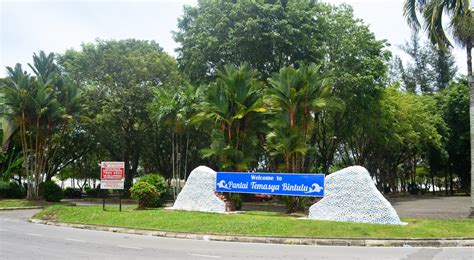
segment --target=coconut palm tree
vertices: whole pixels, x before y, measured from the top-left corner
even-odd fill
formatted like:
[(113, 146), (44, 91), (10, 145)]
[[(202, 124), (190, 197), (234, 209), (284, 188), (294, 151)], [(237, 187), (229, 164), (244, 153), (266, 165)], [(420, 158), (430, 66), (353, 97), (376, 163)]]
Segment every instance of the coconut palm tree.
[(469, 0), (406, 0), (404, 4), (404, 15), (407, 19), (409, 25), (415, 30), (419, 30), (421, 26), (417, 14), (420, 13), (423, 19), (423, 26), (433, 44), (441, 49), (454, 46), (448, 38), (443, 24), (443, 14), (447, 13), (450, 19), (449, 26), (456, 42), (461, 46), (466, 48), (467, 64), (467, 75), (472, 77), (472, 49), (474, 41), (474, 11)]
[(474, 11), (469, 0), (406, 0), (404, 4), (404, 15), (413, 29), (417, 30), (421, 27), (417, 17), (417, 13), (421, 13), (424, 21), (424, 26), (432, 43), (442, 49), (446, 47), (451, 47), (452, 45), (447, 36), (443, 24), (443, 14), (447, 13), (450, 19), (450, 25), (454, 38), (462, 46), (466, 48), (467, 64), (467, 73), (470, 86), (470, 133), (471, 155), (471, 216), (474, 216), (474, 122), (474, 82), (472, 66), (472, 48), (474, 44)]

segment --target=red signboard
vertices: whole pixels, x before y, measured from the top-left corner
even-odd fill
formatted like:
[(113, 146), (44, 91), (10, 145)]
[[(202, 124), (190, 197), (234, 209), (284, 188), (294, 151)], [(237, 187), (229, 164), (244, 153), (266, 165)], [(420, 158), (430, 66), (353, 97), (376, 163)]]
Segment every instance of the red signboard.
[(124, 162), (101, 162), (101, 189), (124, 189), (124, 179), (125, 173), (124, 169), (125, 167)]

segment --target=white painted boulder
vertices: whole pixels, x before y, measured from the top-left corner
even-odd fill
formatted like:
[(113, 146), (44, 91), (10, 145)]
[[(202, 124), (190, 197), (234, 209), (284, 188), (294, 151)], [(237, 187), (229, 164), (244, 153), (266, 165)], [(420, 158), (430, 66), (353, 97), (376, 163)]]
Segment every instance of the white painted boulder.
[(337, 221), (385, 224), (392, 224), (401, 225), (406, 223), (400, 221), (398, 214), (392, 206), (378, 190), (375, 185), (369, 173), (364, 167), (358, 166), (352, 166), (333, 173), (325, 177), (325, 191), (324, 198), (309, 208), (309, 219)]
[(213, 170), (205, 166), (199, 166), (190, 173), (185, 185), (179, 194), (172, 208), (178, 210), (179, 210), (210, 212), (215, 212), (224, 213), (226, 208), (225, 203), (215, 195), (216, 172)]

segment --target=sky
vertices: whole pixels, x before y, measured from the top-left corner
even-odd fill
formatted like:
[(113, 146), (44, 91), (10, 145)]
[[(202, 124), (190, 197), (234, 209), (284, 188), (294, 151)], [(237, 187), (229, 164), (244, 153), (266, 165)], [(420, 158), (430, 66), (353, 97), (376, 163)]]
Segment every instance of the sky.
[[(172, 31), (177, 31), (177, 20), (182, 14), (184, 5), (196, 6), (197, 0), (92, 0), (0, 0), (0, 78), (6, 75), (5, 66), (13, 66), (17, 63), (21, 63), (25, 67), (32, 62), (32, 53), (40, 51), (61, 53), (70, 48), (79, 49), (82, 43), (94, 42), (96, 38), (105, 39), (122, 39), (133, 38), (145, 40), (153, 40), (159, 43), (167, 53), (176, 57), (175, 49), (179, 45), (172, 39)], [(402, 8), (403, 0), (325, 0), (324, 2), (335, 4), (346, 3), (353, 6), (355, 16), (363, 20), (374, 33), (377, 39), (385, 39), (392, 45), (388, 48), (396, 54), (403, 54), (398, 46), (410, 38), (410, 31), (402, 14)], [(457, 46), (454, 51), (458, 68), (461, 73), (465, 74), (466, 68), (465, 51)]]

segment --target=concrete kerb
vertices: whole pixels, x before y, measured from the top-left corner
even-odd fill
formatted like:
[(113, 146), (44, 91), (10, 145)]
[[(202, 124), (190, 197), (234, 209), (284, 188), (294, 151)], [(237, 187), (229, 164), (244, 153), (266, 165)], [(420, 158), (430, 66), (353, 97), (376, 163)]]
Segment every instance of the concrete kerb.
[(64, 223), (53, 221), (34, 219), (28, 220), (33, 223), (65, 227), (102, 231), (131, 234), (152, 236), (210, 241), (240, 242), (253, 243), (264, 243), (279, 244), (302, 245), (337, 246), (352, 246), (375, 247), (474, 247), (474, 238), (458, 238), (454, 239), (448, 238), (418, 239), (376, 239), (354, 238), (299, 238), (255, 236), (228, 235), (208, 234), (201, 234), (178, 232), (118, 227), (100, 226), (96, 225), (76, 224)]

